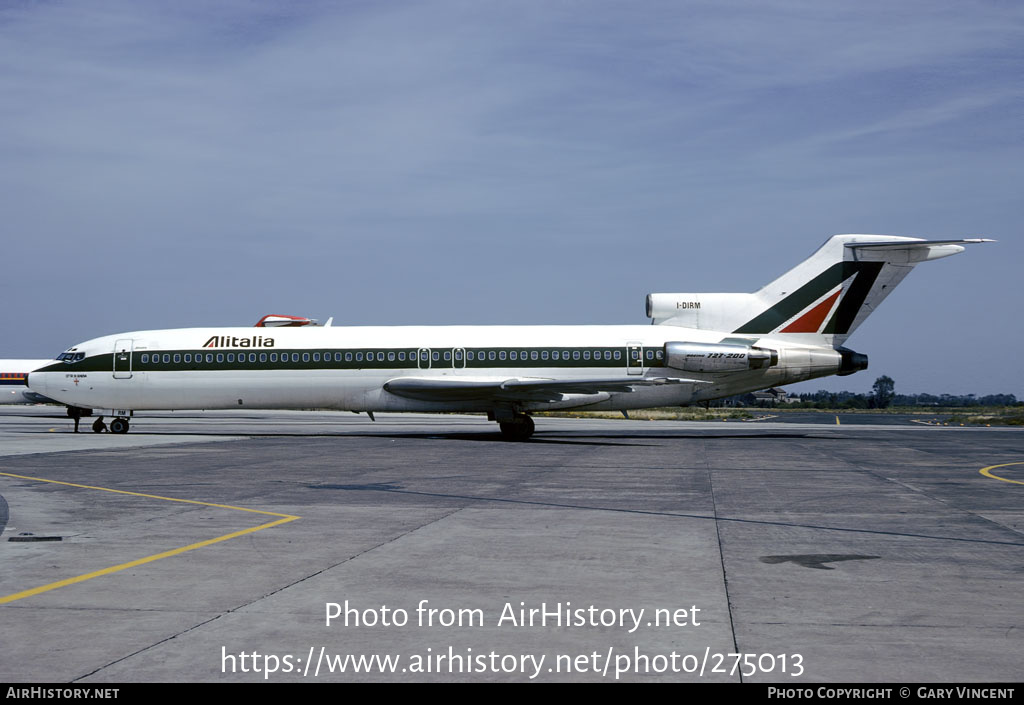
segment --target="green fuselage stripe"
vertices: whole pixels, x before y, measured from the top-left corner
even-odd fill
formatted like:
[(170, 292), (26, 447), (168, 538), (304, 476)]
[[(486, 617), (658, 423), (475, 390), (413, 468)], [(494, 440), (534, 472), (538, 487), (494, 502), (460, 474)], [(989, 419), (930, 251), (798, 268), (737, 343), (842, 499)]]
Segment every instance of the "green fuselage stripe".
[[(395, 348), (241, 349), (137, 350), (132, 353), (118, 353), (116, 372), (251, 370), (402, 370), (451, 369), (484, 370), (495, 368), (608, 368), (621, 369), (626, 367), (629, 350), (625, 347), (588, 347), (582, 347), (499, 347), (446, 348), (420, 349), (407, 347)], [(77, 373), (114, 371), (114, 354), (107, 353), (87, 357), (75, 363), (56, 362), (37, 371)], [(632, 367), (663, 366), (663, 348), (641, 348), (642, 361), (633, 361)], [(422, 350), (427, 350), (428, 360), (418, 360)], [(455, 359), (456, 354), (462, 354), (463, 360)]]

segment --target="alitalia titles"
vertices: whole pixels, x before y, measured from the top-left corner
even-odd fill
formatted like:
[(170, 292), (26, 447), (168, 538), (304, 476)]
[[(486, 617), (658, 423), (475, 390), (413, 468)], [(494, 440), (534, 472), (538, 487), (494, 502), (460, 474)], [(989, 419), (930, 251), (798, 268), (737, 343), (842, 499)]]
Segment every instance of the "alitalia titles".
[(249, 348), (270, 348), (275, 346), (274, 339), (270, 337), (256, 336), (247, 337), (219, 336), (215, 335), (210, 337), (203, 345), (204, 348), (234, 347)]

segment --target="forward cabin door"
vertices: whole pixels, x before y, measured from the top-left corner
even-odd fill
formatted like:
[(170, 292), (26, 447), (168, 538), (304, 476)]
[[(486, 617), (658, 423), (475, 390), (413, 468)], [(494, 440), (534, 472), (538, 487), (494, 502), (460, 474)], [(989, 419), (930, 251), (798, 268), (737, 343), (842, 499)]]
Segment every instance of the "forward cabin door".
[(120, 339), (115, 342), (113, 354), (113, 377), (116, 379), (132, 379), (133, 347), (133, 339)]

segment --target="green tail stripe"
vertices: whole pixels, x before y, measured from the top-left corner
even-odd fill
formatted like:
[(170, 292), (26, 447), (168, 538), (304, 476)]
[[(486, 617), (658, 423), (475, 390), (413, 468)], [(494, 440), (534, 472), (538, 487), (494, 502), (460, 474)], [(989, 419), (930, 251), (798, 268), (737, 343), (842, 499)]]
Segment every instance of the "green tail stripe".
[(851, 276), (861, 271), (861, 267), (870, 263), (843, 261), (833, 265), (785, 298), (767, 310), (734, 331), (739, 334), (764, 334), (773, 331)]
[(883, 267), (886, 262), (860, 262), (861, 268), (833, 315), (822, 332), (826, 334), (844, 334), (848, 333), (857, 315), (874, 285)]

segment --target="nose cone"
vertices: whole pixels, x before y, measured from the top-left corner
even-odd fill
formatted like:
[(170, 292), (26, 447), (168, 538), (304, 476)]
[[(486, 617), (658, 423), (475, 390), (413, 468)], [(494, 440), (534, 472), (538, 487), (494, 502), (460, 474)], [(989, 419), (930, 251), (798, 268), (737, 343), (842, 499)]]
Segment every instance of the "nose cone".
[(30, 372), (28, 375), (27, 384), (30, 390), (39, 394), (45, 394), (46, 384), (46, 377), (44, 374), (36, 372)]

